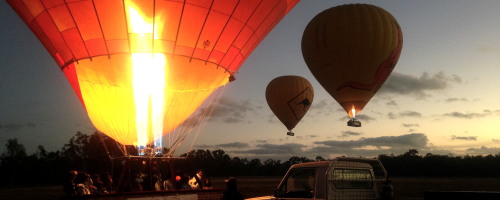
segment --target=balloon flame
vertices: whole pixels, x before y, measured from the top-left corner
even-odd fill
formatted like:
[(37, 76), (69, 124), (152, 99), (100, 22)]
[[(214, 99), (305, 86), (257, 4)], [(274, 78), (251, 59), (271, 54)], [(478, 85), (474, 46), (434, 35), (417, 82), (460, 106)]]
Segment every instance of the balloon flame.
[(152, 135), (156, 141), (162, 136), (163, 128), (163, 120), (164, 100), (165, 96), (164, 92), (165, 84), (165, 58), (164, 54), (154, 53), (156, 54), (146, 53), (132, 53), (132, 60), (133, 82), (134, 92), (134, 96), (136, 112), (136, 118), (138, 142), (138, 146), (146, 146), (149, 139)]
[(128, 4), (129, 34), (135, 35), (136, 40), (130, 40), (134, 42), (130, 47), (135, 47), (132, 51), (147, 52), (145, 53), (132, 53), (132, 74), (136, 116), (137, 145), (140, 153), (148, 145), (147, 143), (151, 137), (154, 137), (156, 147), (162, 147), (161, 138), (163, 131), (164, 110), (166, 79), (166, 59), (164, 54), (160, 53), (153, 53), (150, 42), (153, 38), (154, 28), (152, 20), (142, 15), (132, 4)]
[(351, 118), (355, 118), (356, 116), (356, 109), (353, 107), (350, 112), (349, 115)]

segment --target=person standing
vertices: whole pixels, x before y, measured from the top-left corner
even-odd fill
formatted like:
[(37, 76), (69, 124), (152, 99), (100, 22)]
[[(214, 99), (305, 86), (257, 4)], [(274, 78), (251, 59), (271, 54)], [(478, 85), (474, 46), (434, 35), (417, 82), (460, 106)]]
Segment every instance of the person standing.
[(77, 195), (77, 185), (75, 182), (76, 177), (78, 173), (77, 171), (72, 170), (67, 174), (68, 176), (63, 184), (63, 188), (65, 193), (65, 197), (70, 198), (68, 197), (73, 197)]
[(192, 177), (189, 181), (189, 185), (190, 185), (192, 189), (206, 189), (211, 187), (211, 184), (209, 179), (205, 177), (203, 171), (201, 170), (197, 170), (195, 176)]
[(226, 188), (223, 193), (222, 199), (220, 200), (243, 200), (243, 194), (240, 193), (237, 188), (237, 180), (233, 177), (228, 178), (230, 179), (225, 180), (226, 184)]

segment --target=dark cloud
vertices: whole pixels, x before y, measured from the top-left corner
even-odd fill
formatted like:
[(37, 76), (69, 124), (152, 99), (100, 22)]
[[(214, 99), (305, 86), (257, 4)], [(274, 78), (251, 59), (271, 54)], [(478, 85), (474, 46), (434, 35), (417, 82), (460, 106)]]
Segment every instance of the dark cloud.
[(386, 136), (371, 138), (362, 138), (358, 140), (344, 141), (332, 141), (334, 140), (329, 141), (315, 142), (315, 144), (319, 144), (332, 147), (339, 146), (348, 147), (352, 148), (353, 147), (358, 147), (367, 146), (367, 145), (380, 147), (384, 146), (389, 147), (396, 147), (403, 146), (406, 148), (426, 148), (428, 140), (426, 135), (421, 133), (413, 133), (399, 136)]
[(205, 105), (194, 115), (190, 118), (196, 119), (193, 121), (198, 121), (199, 117), (209, 113), (210, 116), (209, 121), (220, 121), (226, 123), (251, 123), (251, 116), (248, 115), (258, 113), (262, 108), (262, 106), (257, 106), (253, 105), (251, 101), (249, 100), (236, 101), (228, 97), (222, 97), (219, 102), (211, 104), (208, 106)]
[(485, 110), (481, 113), (466, 113), (456, 112), (446, 113), (442, 115), (448, 117), (460, 118), (469, 119), (476, 118), (480, 118), (488, 116), (492, 114), (492, 112), (488, 110)]
[(248, 148), (249, 146), (249, 144), (248, 143), (236, 142), (231, 142), (233, 143), (220, 144), (216, 145), (217, 147), (224, 148)]
[(477, 141), (477, 136), (458, 136), (452, 135), (451, 139), (454, 140), (460, 140), (473, 141)]
[(428, 139), (426, 135), (421, 133), (412, 133), (410, 134), (395, 136), (386, 136), (370, 138), (362, 138), (358, 140), (344, 141), (337, 141), (333, 140), (327, 141), (315, 142), (318, 146), (307, 151), (307, 154), (312, 156), (319, 155), (326, 157), (330, 155), (365, 156), (376, 156), (382, 154), (403, 153), (411, 149), (416, 149), (423, 150), (428, 149)]
[(303, 135), (305, 136), (299, 135), (294, 136), (298, 139), (302, 139), (300, 140), (305, 139), (310, 139), (318, 137), (318, 135)]
[[(411, 133), (397, 136), (387, 136), (367, 138), (362, 138), (355, 140), (344, 141), (340, 140), (317, 141), (310, 145), (306, 145), (297, 143), (275, 144), (271, 144), (266, 140), (257, 141), (256, 146), (243, 147), (236, 149), (232, 149), (226, 150), (228, 154), (240, 157), (265, 159), (286, 160), (293, 156), (298, 156), (310, 158), (314, 158), (317, 156), (321, 156), (325, 158), (332, 158), (340, 156), (351, 156), (374, 157), (384, 154), (386, 155), (393, 154), (397, 155), (405, 153), (410, 149), (417, 149), (422, 156), (427, 152), (435, 154), (441, 154), (445, 155), (451, 153), (450, 151), (436, 148), (431, 145), (426, 135), (422, 133)], [(354, 132), (346, 133), (356, 135)]]
[(451, 83), (460, 83), (462, 82), (461, 78), (455, 75), (447, 75), (443, 72), (439, 72), (433, 75), (431, 75), (425, 72), (419, 77), (395, 72), (394, 71), (380, 90), (380, 93), (390, 93), (415, 96), (419, 99), (423, 99), (429, 96), (428, 91), (443, 90), (449, 87)]
[(403, 123), (402, 126), (407, 128), (414, 127), (419, 127), (419, 124), (407, 124)]
[(400, 111), (399, 116), (406, 117), (420, 117), (422, 116), (421, 113), (414, 111), (403, 111), (405, 112), (401, 112)]
[(470, 101), (466, 98), (449, 98), (444, 101), (446, 102), (455, 102), (459, 101), (463, 102), (467, 102)]
[(386, 104), (386, 105), (391, 106), (397, 106), (398, 105), (396, 101), (394, 100), (389, 100)]
[(410, 134), (395, 136), (388, 136), (369, 138), (362, 138), (358, 140), (342, 141), (334, 140), (314, 142), (317, 146), (305, 151), (303, 153), (309, 157), (321, 156), (328, 157), (341, 155), (352, 156), (361, 156), (366, 157), (375, 156), (383, 154), (401, 154), (408, 151), (410, 149), (429, 150), (427, 135), (420, 133), (412, 133)]
[(0, 130), (11, 131), (16, 131), (20, 130), (24, 128), (32, 128), (36, 127), (36, 124), (29, 122), (27, 123), (14, 123), (0, 124)]
[(312, 104), (312, 105), (309, 110), (308, 113), (311, 113), (310, 117), (311, 116), (313, 117), (318, 115), (327, 116), (331, 115), (332, 113), (339, 112), (346, 112), (341, 109), (340, 105), (332, 99), (321, 99), (323, 100), (315, 101)]
[(301, 155), (303, 152), (303, 148), (307, 147), (306, 145), (295, 143), (289, 143), (285, 144), (258, 144), (255, 149), (246, 150), (242, 151), (235, 151), (233, 152), (246, 154), (261, 155)]
[(196, 148), (199, 149), (209, 149), (214, 148), (214, 145), (200, 144), (199, 145), (195, 145)]
[(403, 111), (405, 112), (400, 112), (397, 114), (395, 114), (391, 112), (390, 112), (386, 115), (391, 119), (395, 119), (403, 117), (418, 117), (416, 118), (422, 117), (421, 113), (414, 111)]
[(479, 154), (483, 155), (490, 154), (494, 155), (498, 154), (499, 151), (500, 153), (500, 148), (491, 148), (483, 146), (479, 147), (481, 148), (469, 148), (466, 150), (468, 153), (469, 154)]
[(338, 137), (345, 138), (352, 136), (358, 136), (362, 134), (360, 132), (348, 131), (342, 131), (342, 134)]

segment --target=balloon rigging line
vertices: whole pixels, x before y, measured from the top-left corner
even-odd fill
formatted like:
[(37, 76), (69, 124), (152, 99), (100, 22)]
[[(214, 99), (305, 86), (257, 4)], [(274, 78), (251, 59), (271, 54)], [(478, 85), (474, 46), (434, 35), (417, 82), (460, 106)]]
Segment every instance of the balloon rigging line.
[[(195, 126), (193, 125), (192, 125), (195, 118), (194, 116), (190, 116), (187, 120), (187, 123), (185, 120), (182, 124), (181, 122), (181, 129), (179, 129), (179, 133), (175, 133), (178, 134), (177, 140), (171, 145), (174, 146), (174, 145), (177, 147), (174, 147), (173, 152), (181, 145), (176, 143), (180, 142), (178, 143), (183, 143), (184, 140), (187, 136), (192, 130), (193, 129), (187, 130), (187, 129), (192, 126)], [(191, 99), (191, 103), (192, 102), (196, 95), (193, 95)], [(182, 137), (184, 138), (182, 140), (178, 140)], [(201, 91), (199, 90), (192, 90), (195, 91)], [(199, 84), (198, 87), (196, 88), (199, 88)]]
[(202, 128), (204, 128), (207, 122), (209, 117), (212, 116), (213, 113), (216, 108), (218, 102), (220, 102), (220, 100), (222, 97), (222, 96), (227, 88), (226, 84), (216, 91), (216, 95), (215, 96), (210, 103), (209, 110), (208, 114), (204, 117), (203, 116), (202, 121), (197, 130), (193, 141), (189, 149), (190, 150), (192, 150), (195, 142), (197, 141)]
[[(215, 91), (215, 94), (210, 97), (207, 101), (208, 103), (207, 107), (210, 107), (210, 109), (204, 109), (202, 113), (197, 117), (191, 117), (188, 121), (183, 123), (183, 130), (178, 132), (180, 132), (176, 140), (173, 144), (169, 150), (168, 156), (169, 156), (175, 153), (175, 151), (179, 148), (181, 144), (183, 144), (188, 135), (190, 135), (198, 124), (198, 131), (196, 131), (196, 136), (188, 152), (192, 150), (192, 147), (197, 138), (198, 134), (202, 131), (199, 131), (201, 126), (205, 126), (204, 125), (208, 119), (206, 116), (210, 116), (206, 114), (208, 113), (212, 113), (214, 108), (215, 107), (210, 105), (214, 104), (214, 102), (219, 100), (225, 90), (225, 86), (223, 86), (222, 89), (220, 88)], [(209, 111), (211, 112), (206, 112)]]
[(101, 142), (104, 147), (107, 154), (110, 159), (112, 158), (112, 157), (105, 143), (103, 136), (101, 135), (105, 134), (99, 131), (96, 131), (98, 136), (99, 136), (99, 138)]

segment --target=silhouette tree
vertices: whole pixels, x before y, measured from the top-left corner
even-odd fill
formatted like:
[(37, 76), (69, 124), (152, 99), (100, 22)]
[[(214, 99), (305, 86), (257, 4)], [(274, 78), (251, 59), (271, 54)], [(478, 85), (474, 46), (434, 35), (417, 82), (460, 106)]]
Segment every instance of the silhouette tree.
[(8, 185), (12, 186), (16, 184), (19, 184), (23, 177), (22, 178), (23, 172), (27, 169), (25, 169), (27, 158), (26, 150), (24, 146), (17, 141), (17, 139), (8, 139), (6, 146), (5, 144), (6, 150), (0, 157), (0, 161), (2, 164), (1, 172), (3, 172), (3, 177), (8, 180)]

